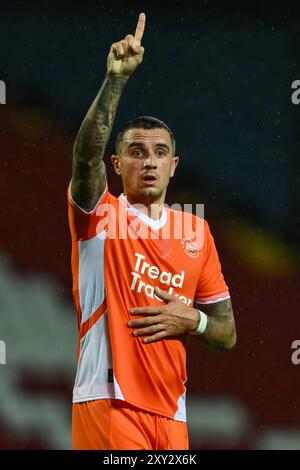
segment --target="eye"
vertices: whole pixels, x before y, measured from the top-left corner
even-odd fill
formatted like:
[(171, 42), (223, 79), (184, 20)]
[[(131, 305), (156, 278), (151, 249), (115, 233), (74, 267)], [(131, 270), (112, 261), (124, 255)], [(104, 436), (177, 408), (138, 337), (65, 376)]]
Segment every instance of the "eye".
[(133, 156), (138, 157), (142, 157), (143, 155), (143, 153), (141, 149), (134, 149), (132, 153)]
[(161, 158), (165, 156), (166, 154), (165, 150), (160, 149), (158, 150), (157, 151), (157, 156)]

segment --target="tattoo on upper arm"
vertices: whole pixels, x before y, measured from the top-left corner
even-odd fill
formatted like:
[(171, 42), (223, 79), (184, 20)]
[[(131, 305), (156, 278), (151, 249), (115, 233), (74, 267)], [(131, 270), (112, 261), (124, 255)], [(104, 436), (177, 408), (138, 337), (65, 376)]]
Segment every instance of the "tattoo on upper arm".
[(117, 107), (121, 94), (126, 82), (123, 78), (117, 78), (112, 79), (106, 78), (96, 98), (90, 108), (81, 126), (75, 141), (73, 153), (73, 161), (72, 194), (78, 204), (84, 208), (90, 207), (96, 203), (98, 198), (105, 188), (106, 184), (106, 171), (103, 159), (106, 146), (108, 142), (115, 117)]

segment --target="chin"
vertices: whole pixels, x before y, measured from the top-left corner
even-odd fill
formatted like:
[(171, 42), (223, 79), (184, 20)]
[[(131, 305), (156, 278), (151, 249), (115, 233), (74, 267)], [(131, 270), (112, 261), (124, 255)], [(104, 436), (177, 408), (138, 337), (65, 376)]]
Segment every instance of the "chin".
[(139, 192), (142, 196), (150, 198), (156, 198), (161, 196), (162, 192), (160, 189), (152, 187), (148, 187), (150, 188), (144, 188)]

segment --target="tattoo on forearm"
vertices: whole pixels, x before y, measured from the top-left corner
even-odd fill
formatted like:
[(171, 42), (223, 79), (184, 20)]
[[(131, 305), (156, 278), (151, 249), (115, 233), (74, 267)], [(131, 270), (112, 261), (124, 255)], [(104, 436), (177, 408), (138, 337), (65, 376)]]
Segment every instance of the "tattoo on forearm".
[(75, 141), (73, 155), (73, 164), (72, 193), (76, 195), (76, 202), (83, 206), (92, 206), (96, 201), (100, 193), (104, 191), (106, 183), (106, 172), (103, 158), (110, 135), (113, 124), (118, 103), (127, 80), (122, 77), (106, 77), (100, 90), (89, 110), (81, 126)]
[(205, 312), (208, 316), (208, 320), (205, 332), (199, 338), (202, 342), (216, 350), (224, 351), (230, 349), (227, 345), (231, 346), (235, 344), (236, 336), (236, 332), (231, 301), (230, 299), (226, 299), (226, 300), (210, 304), (195, 304), (196, 307)]

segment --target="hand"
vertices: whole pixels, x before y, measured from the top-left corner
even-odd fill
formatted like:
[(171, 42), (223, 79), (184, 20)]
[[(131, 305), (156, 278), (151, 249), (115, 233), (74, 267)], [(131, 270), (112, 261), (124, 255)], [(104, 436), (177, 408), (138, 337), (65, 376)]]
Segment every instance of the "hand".
[(177, 336), (196, 330), (199, 320), (199, 314), (196, 309), (188, 307), (177, 297), (155, 286), (155, 291), (156, 295), (168, 303), (161, 306), (155, 306), (139, 307), (131, 309), (130, 314), (133, 315), (143, 315), (146, 317), (134, 320), (130, 320), (127, 325), (130, 327), (137, 327), (140, 328), (133, 331), (133, 336), (148, 336), (142, 341), (145, 343), (155, 342), (165, 338)]
[(125, 77), (129, 77), (143, 60), (144, 49), (141, 45), (141, 42), (144, 31), (146, 18), (144, 13), (140, 13), (138, 23), (136, 28), (135, 35), (128, 35), (122, 40), (116, 43), (112, 44), (107, 61), (107, 73), (110, 75), (117, 75)]

